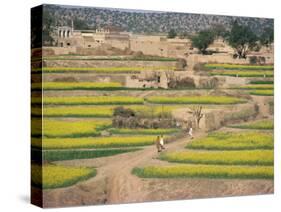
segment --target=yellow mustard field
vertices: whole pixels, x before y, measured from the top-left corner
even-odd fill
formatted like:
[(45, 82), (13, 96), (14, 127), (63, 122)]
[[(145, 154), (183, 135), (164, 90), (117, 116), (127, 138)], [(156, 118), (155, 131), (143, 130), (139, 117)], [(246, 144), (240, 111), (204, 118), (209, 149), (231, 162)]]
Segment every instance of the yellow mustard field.
[(98, 90), (103, 89), (101, 90), (112, 89), (117, 89), (122, 87), (122, 84), (117, 82), (44, 82), (42, 83), (32, 83), (32, 89), (39, 89), (43, 88), (45, 90), (73, 90), (77, 89), (86, 90)]
[[(136, 97), (122, 96), (78, 96), (74, 97), (44, 97), (42, 102), (46, 105), (105, 105), (124, 104), (143, 104), (143, 98)], [(41, 98), (32, 98), (32, 100), (31, 100), (33, 104), (41, 104), (42, 100)]]
[[(150, 145), (154, 143), (156, 138), (155, 136), (111, 136), (109, 137), (94, 137), (72, 138), (43, 138), (42, 145), (43, 149), (60, 149), (81, 148), (103, 148), (120, 147), (141, 146)], [(41, 148), (41, 139), (36, 138), (32, 138), (32, 146), (34, 147)]]
[[(40, 124), (41, 120), (39, 119), (35, 119), (31, 121), (33, 125), (38, 126), (37, 130), (36, 127), (33, 132), (33, 136), (40, 135), (43, 131), (43, 136), (46, 137), (72, 137), (91, 136), (95, 136), (99, 134), (99, 130), (101, 130), (111, 125), (111, 121), (109, 120), (94, 120), (72, 121), (55, 120), (49, 119), (44, 119), (42, 125)], [(41, 125), (42, 127), (42, 132), (41, 129)]]
[(193, 149), (217, 150), (240, 150), (263, 149), (273, 149), (274, 144), (273, 141), (273, 135), (272, 133), (268, 133), (253, 131), (251, 132), (242, 132), (238, 133), (226, 132), (218, 132), (209, 134), (207, 137), (197, 139), (187, 145), (186, 148)]
[(54, 165), (47, 165), (39, 166), (41, 165), (32, 164), (32, 183), (33, 185), (41, 187), (41, 186), (45, 189), (57, 188), (70, 186), (80, 181), (85, 180), (96, 175), (96, 171), (94, 168), (78, 167), (69, 167)]
[(51, 67), (35, 68), (31, 70), (34, 72), (42, 72), (40, 71), (54, 73), (59, 72), (57, 73), (64, 72), (88, 72), (107, 73), (124, 73), (131, 72), (150, 71), (161, 71), (174, 70), (175, 68), (176, 67), (162, 66), (140, 67), (130, 67), (124, 66), (126, 67)]
[[(47, 105), (43, 107), (43, 115), (46, 117), (112, 117), (114, 108), (118, 107), (118, 105), (109, 105), (83, 106), (76, 105), (62, 106), (57, 106), (55, 107)], [(151, 106), (141, 105), (126, 105), (122, 107), (131, 109), (141, 116), (153, 116), (170, 115), (173, 110), (185, 107), (185, 105), (169, 105), (161, 106), (155, 105)], [(42, 110), (33, 106), (31, 111), (33, 115), (41, 116)]]
[(165, 160), (172, 162), (198, 164), (206, 164), (229, 165), (273, 165), (274, 157), (273, 150), (246, 150), (242, 151), (191, 151), (175, 152), (165, 153), (160, 156), (160, 159)]
[(150, 166), (142, 168), (134, 168), (133, 171), (134, 174), (140, 177), (149, 178), (195, 178), (193, 177), (200, 178), (225, 178), (256, 179), (273, 179), (273, 167), (269, 166), (236, 166), (214, 165), (171, 165), (169, 166)]
[(243, 124), (237, 125), (236, 125), (231, 126), (235, 128), (248, 129), (255, 129), (266, 130), (270, 130), (274, 128), (274, 124), (273, 120), (260, 120), (256, 121)]
[(232, 104), (243, 103), (247, 101), (244, 99), (234, 97), (222, 96), (190, 96), (176, 97), (156, 96), (151, 96), (153, 97), (148, 97), (147, 100), (149, 102), (159, 104)]

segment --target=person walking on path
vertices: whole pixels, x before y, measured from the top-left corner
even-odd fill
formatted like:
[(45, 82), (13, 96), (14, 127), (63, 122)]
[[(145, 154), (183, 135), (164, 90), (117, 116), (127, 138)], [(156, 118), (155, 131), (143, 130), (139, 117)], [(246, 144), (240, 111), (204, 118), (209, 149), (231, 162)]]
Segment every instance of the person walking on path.
[(193, 139), (193, 130), (191, 126), (189, 129), (188, 135), (192, 138), (190, 139)]
[(161, 135), (160, 140), (161, 151), (162, 150), (164, 150), (165, 149), (164, 144), (164, 140), (163, 135)]
[(155, 144), (156, 144), (157, 151), (160, 152), (161, 152), (162, 148), (161, 147), (160, 140), (160, 136), (157, 136)]

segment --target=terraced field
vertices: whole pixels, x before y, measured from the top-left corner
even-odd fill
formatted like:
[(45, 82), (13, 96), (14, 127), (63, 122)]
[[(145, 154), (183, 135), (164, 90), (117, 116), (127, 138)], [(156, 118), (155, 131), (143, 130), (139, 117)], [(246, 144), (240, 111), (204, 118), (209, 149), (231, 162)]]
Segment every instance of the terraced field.
[(274, 91), (272, 90), (256, 90), (249, 92), (251, 95), (264, 96), (273, 96), (274, 95)]
[(264, 71), (262, 70), (258, 71), (252, 70), (248, 71), (242, 70), (212, 70), (211, 72), (210, 70), (210, 75), (214, 75), (214, 76), (218, 75), (225, 76), (242, 77), (272, 77), (274, 76), (274, 72), (272, 71)]
[[(34, 164), (32, 164), (32, 185), (43, 187), (44, 189), (48, 189), (65, 187), (70, 186), (80, 181), (86, 180), (96, 175), (96, 170), (92, 168), (88, 168), (82, 167), (79, 168), (75, 167), (66, 167), (54, 165), (44, 165), (42, 171), (41, 166)], [(44, 183), (42, 184), (42, 179)]]
[[(43, 133), (42, 133), (40, 128), (34, 130), (32, 136), (37, 136), (42, 134), (43, 137), (53, 138), (62, 137), (71, 137), (94, 136), (98, 136), (100, 131), (111, 126), (111, 121), (109, 120), (93, 120), (73, 121), (69, 122), (60, 120), (44, 119), (43, 122)], [(32, 124), (36, 126), (40, 126), (41, 119), (34, 119)]]
[[(143, 104), (144, 100), (143, 99), (138, 97), (122, 96), (96, 96), (92, 97), (86, 96), (76, 96), (71, 97), (44, 97), (43, 100), (44, 105), (114, 105), (139, 104)], [(40, 98), (33, 98), (32, 100), (32, 104), (41, 104), (42, 99)]]
[(136, 175), (140, 177), (147, 178), (222, 178), (226, 179), (230, 178), (249, 179), (273, 179), (273, 168), (268, 166), (260, 167), (234, 166), (200, 165), (176, 165), (174, 166), (168, 166), (158, 167), (150, 166), (143, 168), (135, 168), (132, 172)]
[(142, 71), (161, 71), (174, 70), (175, 68), (176, 67), (159, 66), (157, 67), (109, 67), (92, 67), (94, 68), (88, 67), (47, 67), (39, 68), (35, 68), (32, 70), (34, 73), (43, 71), (45, 73), (65, 73), (70, 72), (75, 73), (85, 73), (89, 72), (96, 73), (113, 73), (111, 74), (120, 73), (138, 73)]
[(212, 70), (214, 69), (218, 69), (235, 70), (273, 70), (274, 68), (274, 66), (272, 65), (250, 65), (234, 64), (230, 64), (208, 63), (209, 64), (205, 64), (204, 67)]
[[(55, 106), (51, 105), (46, 105), (43, 109), (44, 117), (69, 117), (94, 118), (92, 117), (101, 118), (109, 118), (113, 116), (114, 108), (115, 108), (121, 105), (100, 105), (90, 106), (86, 105), (80, 106), (81, 105), (59, 106)], [(125, 108), (129, 108), (136, 112), (137, 115), (145, 117), (148, 116), (170, 116), (172, 111), (177, 109), (182, 108), (188, 107), (188, 105), (181, 104), (181, 105), (143, 105), (124, 105)], [(32, 107), (32, 116), (41, 116), (41, 108)]]
[[(202, 178), (209, 179), (213, 178), (228, 179), (273, 179), (273, 138), (270, 123), (255, 123), (247, 125), (234, 126), (251, 130), (244, 132), (217, 132), (185, 144), (185, 148), (169, 151), (169, 145), (175, 145), (179, 141), (177, 137), (183, 133), (181, 128), (159, 128), (151, 129), (137, 128), (133, 129), (112, 127), (112, 120), (114, 109), (119, 106), (132, 109), (138, 117), (159, 119), (163, 118), (171, 118), (174, 111), (197, 105), (204, 105), (204, 109), (211, 107), (239, 107), (239, 104), (250, 103), (248, 99), (220, 94), (209, 95), (200, 91), (195, 94), (184, 91), (179, 92), (175, 90), (168, 94), (160, 89), (151, 92), (139, 89), (135, 96), (127, 94), (123, 89), (123, 84), (119, 82), (90, 82), (83, 80), (79, 82), (55, 81), (43, 83), (44, 94), (43, 101), (39, 98), (32, 98), (33, 131), (32, 143), (33, 159), (41, 161), (39, 149), (43, 148), (43, 177), (39, 165), (32, 164), (35, 178), (32, 183), (36, 188), (41, 186), (48, 190), (46, 194), (54, 192), (56, 198), (61, 197), (56, 194), (64, 191), (55, 188), (69, 187), (68, 189), (80, 192), (82, 187), (88, 183), (93, 187), (102, 186), (101, 179), (105, 179), (112, 184), (112, 191), (108, 191), (108, 186), (102, 188), (107, 195), (117, 195), (116, 190), (123, 192), (132, 187), (135, 181), (139, 185), (143, 184), (132, 173), (139, 177), (159, 179), (160, 178)], [(98, 67), (44, 67), (42, 72), (51, 75), (55, 73), (73, 73), (77, 78), (86, 73), (102, 74), (107, 73), (116, 75), (121, 74), (134, 74), (143, 71), (155, 70), (160, 71), (175, 70), (175, 68), (164, 64), (169, 61), (175, 61), (174, 58), (97, 58), (78, 56), (61, 56), (44, 58), (44, 60), (51, 60), (92, 61), (96, 60), (109, 61), (113, 60), (162, 61), (163, 65), (151, 67), (114, 67), (110, 66)], [(223, 70), (229, 74), (233, 74), (233, 69), (240, 76), (273, 76), (273, 66), (256, 67), (223, 65)], [(273, 85), (265, 83), (253, 83), (242, 88), (247, 92), (263, 92), (273, 89)], [(164, 135), (165, 141), (172, 138), (167, 145), (168, 151), (158, 155), (154, 146), (156, 138), (160, 134)], [(212, 64), (208, 67), (212, 75), (220, 69), (221, 65)], [(37, 107), (43, 103), (43, 114), (44, 120), (41, 127), (40, 118), (41, 110)], [(144, 161), (149, 164), (152, 160), (160, 165), (138, 166)], [(41, 88), (40, 84), (32, 83), (32, 93)], [(270, 129), (264, 132), (258, 132), (251, 129), (263, 129)], [(119, 187), (126, 181), (128, 188)], [(36, 75), (40, 70), (35, 68), (32, 73)], [(93, 177), (89, 182), (79, 183)], [(92, 195), (94, 191), (89, 191), (87, 195)], [(42, 177), (44, 181), (43, 186), (41, 181)], [(182, 112), (183, 116), (187, 112)]]
[(251, 179), (273, 179), (273, 162), (274, 158), (273, 153), (273, 139), (272, 134), (253, 132), (230, 132), (226, 133), (218, 132), (199, 139), (194, 140), (185, 147), (190, 150), (178, 151), (174, 151), (166, 153), (162, 153), (158, 158), (172, 163), (169, 165), (137, 167), (131, 172), (139, 177), (150, 178), (228, 178)]
[(232, 76), (237, 77), (271, 77), (275, 76), (273, 71), (274, 67), (273, 65), (250, 65), (230, 64), (205, 64), (204, 67), (209, 70), (210, 75)]
[(272, 150), (256, 150), (234, 151), (192, 151), (188, 151), (167, 153), (160, 156), (160, 159), (165, 160), (171, 162), (181, 163), (196, 164), (205, 164), (228, 165), (273, 165), (274, 156)]
[(195, 141), (188, 144), (186, 148), (193, 149), (218, 150), (242, 150), (263, 149), (273, 149), (273, 137), (272, 133), (268, 132), (269, 133), (257, 132), (243, 132), (239, 133), (225, 132), (213, 132), (215, 133), (210, 133), (207, 137), (195, 140)]
[(193, 96), (175, 97), (155, 96), (151, 96), (146, 99), (148, 102), (158, 104), (233, 104), (244, 103), (247, 101), (245, 100), (240, 98), (223, 96)]
[[(46, 90), (115, 90), (122, 89), (122, 84), (118, 82), (101, 83), (101, 82), (56, 82), (44, 82), (43, 85), (43, 89)], [(36, 90), (41, 89), (42, 85), (41, 83), (33, 83), (32, 85), (32, 89)]]
[(274, 124), (273, 120), (257, 120), (259, 121), (255, 121), (243, 124), (233, 125), (230, 127), (236, 128), (247, 129), (264, 130), (273, 130), (274, 128)]
[[(44, 149), (62, 149), (95, 148), (108, 148), (123, 147), (127, 147), (144, 146), (153, 144), (155, 139), (155, 136), (139, 136), (135, 135), (133, 136), (122, 136), (100, 137), (90, 137), (68, 138), (43, 138), (42, 143), (43, 150)], [(32, 138), (32, 146), (35, 147), (41, 147), (41, 139), (36, 138)]]

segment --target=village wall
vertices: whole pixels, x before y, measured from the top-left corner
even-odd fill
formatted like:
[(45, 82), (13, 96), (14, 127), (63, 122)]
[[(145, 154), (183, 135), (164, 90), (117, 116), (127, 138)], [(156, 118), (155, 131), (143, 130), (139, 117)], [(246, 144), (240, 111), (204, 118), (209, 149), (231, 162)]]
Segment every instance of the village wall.
[(144, 61), (123, 60), (86, 60), (88, 61), (80, 60), (45, 60), (45, 65), (49, 67), (59, 67), (57, 66), (64, 67), (114, 67), (133, 67), (143, 67), (147, 68), (152, 67), (150, 68), (161, 67), (175, 67), (176, 63), (176, 61), (167, 61), (163, 62), (159, 61), (148, 61), (150, 62)]
[(44, 52), (48, 53), (48, 55), (63, 55), (72, 54), (76, 54), (77, 48), (78, 47), (69, 47), (65, 48), (59, 47), (43, 47), (43, 55), (45, 55)]
[(56, 82), (54, 81), (61, 82), (59, 81), (66, 82), (64, 81), (73, 82), (119, 82), (123, 85), (125, 85), (126, 81), (126, 74), (115, 75), (109, 74), (99, 74), (85, 73), (81, 74), (77, 73), (67, 73), (59, 74), (61, 73), (57, 73), (55, 74), (46, 74), (42, 77), (44, 78), (43, 81), (50, 82)]
[[(250, 62), (250, 57), (249, 59), (250, 54), (246, 59), (234, 59), (230, 53), (225, 53), (227, 54), (214, 54), (210, 55), (194, 54), (188, 56), (187, 58), (187, 62), (188, 64), (192, 64), (193, 66), (198, 63), (221, 63), (240, 64), (249, 64)], [(272, 54), (267, 54), (269, 55), (265, 55), (267, 65), (268, 64), (272, 64), (274, 63), (274, 59)]]

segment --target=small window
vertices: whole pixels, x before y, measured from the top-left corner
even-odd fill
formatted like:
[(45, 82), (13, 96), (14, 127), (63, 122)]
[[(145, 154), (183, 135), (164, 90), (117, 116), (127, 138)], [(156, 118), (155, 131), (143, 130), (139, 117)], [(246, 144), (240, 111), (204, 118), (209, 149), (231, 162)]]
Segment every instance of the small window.
[(70, 46), (70, 43), (67, 43), (67, 46)]
[(88, 45), (88, 48), (92, 47), (90, 46), (92, 45)]
[(157, 77), (157, 82), (160, 83), (160, 76)]

